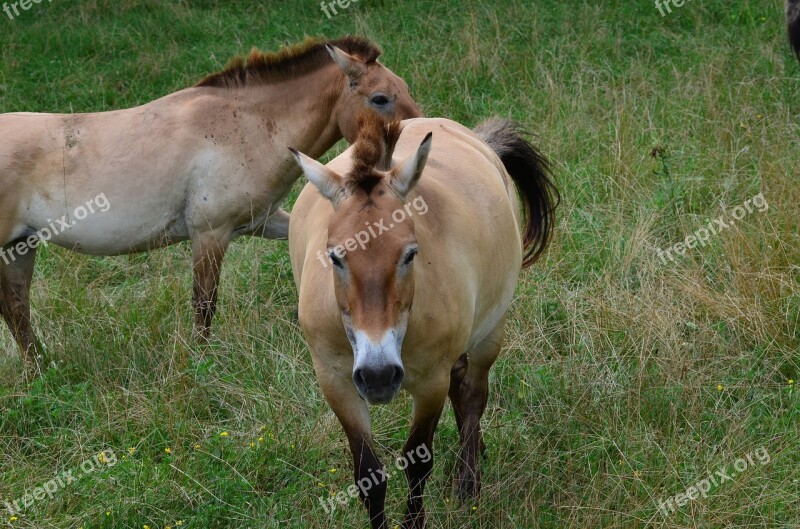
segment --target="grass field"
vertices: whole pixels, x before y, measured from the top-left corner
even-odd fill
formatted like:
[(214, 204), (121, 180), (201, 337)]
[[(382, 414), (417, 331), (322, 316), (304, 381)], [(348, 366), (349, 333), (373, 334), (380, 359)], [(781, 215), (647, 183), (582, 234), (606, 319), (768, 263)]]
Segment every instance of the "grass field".
[[(553, 244), (543, 260), (523, 274), (511, 314), (504, 353), (495, 368), (484, 426), (488, 449), (481, 500), (461, 506), (453, 496), (452, 481), (459, 438), (449, 406), (436, 434), (434, 475), (425, 494), (430, 528), (800, 528), (800, 389), (790, 381), (800, 379), (800, 67), (787, 47), (780, 0), (692, 1), (662, 18), (652, 1), (438, 0), (361, 0), (329, 20), (316, 0), (248, 2), (201, 0), (58, 0), (36, 4), (11, 21), (0, 11), (0, 111), (91, 112), (134, 106), (188, 86), (254, 45), (267, 50), (313, 35), (365, 34), (383, 46), (385, 63), (405, 79), (427, 115), (449, 117), (471, 126), (492, 115), (514, 117), (538, 135), (538, 144), (552, 159), (563, 200)], [(202, 348), (191, 343), (191, 275), (188, 245), (121, 258), (88, 258), (50, 245), (40, 251), (33, 291), (35, 327), (58, 364), (33, 384), (22, 383), (20, 358), (5, 326), (0, 333), (0, 501), (12, 501), (70, 470), (108, 449), (117, 457), (13, 517), (1, 510), (0, 528), (365, 528), (367, 515), (356, 502), (327, 514), (318, 501), (349, 486), (352, 466), (344, 435), (317, 388), (309, 356), (293, 316), (296, 296), (285, 243), (242, 238), (234, 243), (224, 268), (221, 301), (211, 345)], [(411, 402), (403, 395), (394, 404), (373, 410), (376, 439), (386, 462), (399, 453), (407, 434)], [(672, 262), (656, 252), (668, 248), (761, 192), (767, 204)], [(659, 512), (659, 502), (683, 492), (718, 471), (734, 476), (671, 513)], [(393, 521), (401, 519), (407, 484), (394, 478), (386, 505)]]

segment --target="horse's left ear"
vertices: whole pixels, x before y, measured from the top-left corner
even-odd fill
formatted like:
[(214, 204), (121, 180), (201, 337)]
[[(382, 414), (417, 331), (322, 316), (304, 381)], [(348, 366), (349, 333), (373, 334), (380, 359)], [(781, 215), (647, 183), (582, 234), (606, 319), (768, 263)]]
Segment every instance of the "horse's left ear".
[(351, 81), (358, 81), (365, 71), (365, 66), (354, 57), (335, 46), (328, 44), (326, 46), (326, 50), (332, 58), (347, 75)]
[(429, 132), (424, 139), (416, 153), (402, 162), (390, 172), (391, 176), (391, 184), (398, 194), (404, 199), (414, 186), (418, 183), (428, 158), (431, 149), (432, 141), (432, 133)]

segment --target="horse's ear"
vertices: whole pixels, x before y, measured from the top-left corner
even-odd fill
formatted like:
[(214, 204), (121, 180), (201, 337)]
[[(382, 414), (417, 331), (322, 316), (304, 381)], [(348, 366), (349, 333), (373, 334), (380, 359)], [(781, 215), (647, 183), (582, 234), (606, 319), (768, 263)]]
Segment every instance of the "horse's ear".
[(319, 162), (301, 153), (297, 150), (290, 147), (290, 150), (309, 181), (317, 187), (322, 195), (333, 202), (336, 197), (342, 189), (342, 178), (337, 174)]
[(363, 75), (365, 68), (363, 64), (354, 57), (335, 46), (328, 44), (325, 48), (332, 58), (347, 75), (351, 81), (357, 81)]
[(391, 171), (391, 182), (392, 186), (400, 196), (404, 199), (414, 186), (416, 185), (420, 178), (428, 158), (431, 149), (432, 141), (432, 133), (428, 133), (415, 154), (407, 158)]

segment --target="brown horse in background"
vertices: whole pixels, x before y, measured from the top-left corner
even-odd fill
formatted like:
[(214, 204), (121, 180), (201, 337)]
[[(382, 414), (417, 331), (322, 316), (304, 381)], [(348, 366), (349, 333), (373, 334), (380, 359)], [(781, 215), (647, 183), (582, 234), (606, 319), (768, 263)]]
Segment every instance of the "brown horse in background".
[[(423, 490), (433, 466), (433, 436), (448, 394), (453, 404), (461, 440), (458, 488), (462, 497), (479, 493), (478, 455), (483, 445), (479, 423), (487, 402), (489, 372), (501, 350), (506, 317), (522, 266), (531, 265), (546, 247), (551, 234), (557, 193), (549, 179), (547, 162), (507, 121), (493, 120), (473, 131), (447, 119), (415, 119), (386, 127), (378, 117), (364, 117), (358, 143), (326, 166), (293, 150), (309, 182), (297, 200), (290, 224), (290, 254), (299, 297), (299, 320), (309, 346), (321, 390), (343, 426), (352, 451), (356, 484), (374, 529), (387, 528), (385, 511), (386, 473), (373, 448), (369, 405), (388, 403), (404, 388), (412, 395), (414, 405), (413, 420), (402, 463), (410, 486), (403, 528), (424, 527)], [(521, 231), (517, 184), (526, 218)]]
[[(292, 144), (318, 158), (343, 137), (353, 143), (357, 129), (356, 117), (361, 109), (371, 109), (390, 119), (421, 116), (405, 82), (377, 61), (381, 51), (365, 38), (349, 37), (330, 41), (311, 40), (275, 53), (252, 52), (247, 58), (236, 59), (222, 72), (206, 77), (198, 84), (136, 108), (100, 113), (62, 115), (58, 114), (8, 113), (0, 115), (0, 268), (0, 312), (10, 328), (29, 368), (33, 359), (41, 363), (41, 350), (31, 325), (29, 293), (37, 246), (42, 239), (89, 255), (115, 255), (146, 251), (191, 239), (194, 264), (194, 292), (195, 326), (198, 336), (207, 337), (215, 310), (221, 265), (230, 240), (243, 234), (286, 239), (289, 215), (279, 207), (301, 173), (284, 146)], [(104, 198), (97, 211), (93, 206), (98, 197)]]

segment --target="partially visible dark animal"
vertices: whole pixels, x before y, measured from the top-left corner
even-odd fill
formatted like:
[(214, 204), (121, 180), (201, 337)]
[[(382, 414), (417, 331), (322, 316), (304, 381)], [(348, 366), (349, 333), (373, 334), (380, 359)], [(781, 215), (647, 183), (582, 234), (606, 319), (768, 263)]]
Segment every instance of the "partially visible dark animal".
[(786, 10), (788, 34), (789, 41), (796, 55), (800, 60), (800, 0), (787, 0), (787, 6)]

